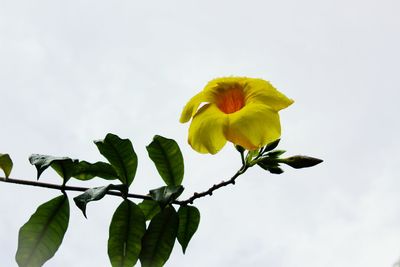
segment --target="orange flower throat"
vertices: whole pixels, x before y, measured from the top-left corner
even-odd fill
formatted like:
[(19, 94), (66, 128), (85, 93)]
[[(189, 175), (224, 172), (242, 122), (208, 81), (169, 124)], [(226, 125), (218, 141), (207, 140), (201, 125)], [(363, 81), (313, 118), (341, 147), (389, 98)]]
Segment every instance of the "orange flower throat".
[(219, 109), (223, 112), (227, 114), (233, 113), (241, 109), (245, 104), (245, 98), (243, 92), (243, 90), (239, 87), (234, 87), (225, 90), (219, 93), (217, 97), (217, 105)]

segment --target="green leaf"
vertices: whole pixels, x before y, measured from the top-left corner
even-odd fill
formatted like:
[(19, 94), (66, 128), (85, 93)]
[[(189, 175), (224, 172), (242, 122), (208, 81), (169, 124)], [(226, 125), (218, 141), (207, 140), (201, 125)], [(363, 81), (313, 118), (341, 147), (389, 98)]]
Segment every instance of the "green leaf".
[(87, 217), (86, 214), (86, 206), (88, 202), (95, 201), (102, 199), (108, 191), (112, 185), (107, 185), (107, 186), (91, 188), (87, 190), (82, 194), (79, 195), (73, 199), (77, 207), (82, 211), (84, 216)]
[(147, 230), (142, 240), (142, 250), (140, 254), (140, 260), (143, 267), (159, 267), (163, 266), (168, 259), (172, 251), (177, 234), (179, 223), (179, 218), (175, 210), (172, 206), (168, 206), (154, 217), (151, 221)]
[(76, 164), (75, 169), (73, 175), (73, 177), (79, 180), (83, 180), (84, 181), (89, 180), (95, 177), (99, 177), (107, 180), (111, 180), (118, 179), (118, 175), (114, 169), (110, 164), (103, 162), (90, 163), (86, 161), (80, 161), (80, 162)]
[(40, 176), (50, 165), (61, 177), (63, 177), (65, 182), (72, 177), (74, 177), (80, 180), (89, 180), (94, 177), (98, 177), (103, 178), (107, 180), (113, 180), (119, 178), (115, 170), (110, 164), (103, 162), (90, 163), (85, 161), (80, 161), (71, 159), (67, 157), (57, 157), (45, 155), (34, 154), (30, 156), (29, 160), (31, 164), (36, 166), (38, 172), (37, 176), (38, 180)]
[(279, 167), (271, 167), (267, 170), (271, 173), (274, 174), (280, 174), (284, 172), (283, 169), (282, 169)]
[(268, 156), (272, 158), (277, 158), (286, 152), (285, 150), (277, 150), (270, 152), (266, 154)]
[(78, 160), (66, 159), (67, 160), (56, 161), (51, 164), (51, 166), (63, 179), (65, 184), (71, 177), (72, 177), (75, 171), (75, 166), (78, 162)]
[(240, 153), (243, 154), (246, 150), (246, 149), (239, 145), (234, 145), (235, 149)]
[(257, 163), (259, 166), (265, 170), (266, 170), (273, 174), (280, 174), (284, 172), (279, 166), (279, 165), (272, 166), (270, 165), (264, 164), (261, 162)]
[(150, 220), (157, 214), (161, 211), (159, 203), (153, 200), (149, 200), (145, 199), (140, 203), (138, 205), (141, 209), (144, 214), (146, 221), (149, 220)]
[(278, 145), (280, 141), (280, 139), (278, 139), (268, 144), (266, 145), (268, 146), (265, 146), (264, 152), (267, 152), (272, 150), (276, 148)]
[(196, 231), (199, 225), (200, 219), (200, 213), (198, 209), (196, 207), (192, 206), (181, 206), (178, 211), (179, 221), (179, 226), (178, 231), (177, 238), (182, 247), (183, 253), (185, 253), (187, 247), (189, 242)]
[(120, 181), (124, 184), (128, 186), (131, 184), (135, 176), (138, 162), (137, 156), (129, 139), (122, 139), (115, 135), (110, 133), (106, 135), (105, 140), (94, 141), (100, 152), (111, 164), (114, 168), (118, 175)]
[(39, 179), (44, 170), (51, 166), (64, 180), (64, 184), (71, 178), (74, 172), (74, 167), (78, 160), (74, 160), (70, 158), (66, 157), (56, 157), (47, 155), (33, 154), (29, 158), (30, 163), (36, 167), (37, 171), (37, 179)]
[(68, 199), (64, 194), (41, 205), (25, 224), (20, 228), (18, 240), (18, 247), (16, 255), (16, 261), (20, 267), (38, 267), (43, 265), (48, 260), (53, 257), (61, 244), (69, 223), (69, 204)]
[(161, 208), (163, 208), (168, 204), (177, 199), (182, 193), (184, 189), (184, 187), (180, 185), (178, 186), (165, 186), (155, 189), (149, 191), (150, 195), (152, 199), (158, 202)]
[(279, 166), (279, 159), (267, 157), (263, 158), (257, 162), (257, 166), (258, 165), (265, 170), (266, 170), (273, 174), (279, 174), (283, 173), (283, 171)]
[(294, 156), (284, 159), (280, 159), (280, 163), (281, 162), (290, 166), (297, 169), (301, 168), (305, 168), (314, 166), (324, 161), (320, 159), (307, 156), (297, 155), (298, 156)]
[(13, 163), (9, 155), (10, 154), (1, 154), (0, 152), (0, 170), (1, 168), (4, 172), (6, 178), (8, 178), (11, 172), (13, 165)]
[(168, 185), (174, 185), (176, 186), (181, 184), (183, 179), (184, 171), (184, 166), (183, 157), (179, 147), (177, 143), (173, 139), (169, 139), (158, 135), (155, 135), (153, 140), (146, 148), (150, 157), (154, 163), (160, 175), (164, 181)]
[(124, 200), (116, 210), (112, 218), (109, 230), (108, 251), (109, 258), (113, 267), (130, 267), (135, 265), (139, 257), (142, 245), (141, 241), (146, 231), (146, 222), (142, 211), (136, 204), (128, 200)]

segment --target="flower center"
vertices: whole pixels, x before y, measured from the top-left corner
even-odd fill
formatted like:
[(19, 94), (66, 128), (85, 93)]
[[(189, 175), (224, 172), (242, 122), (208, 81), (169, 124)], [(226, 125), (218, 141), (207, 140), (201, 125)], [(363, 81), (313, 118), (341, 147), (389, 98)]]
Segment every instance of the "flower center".
[(226, 89), (221, 92), (220, 91), (217, 97), (217, 105), (219, 109), (223, 112), (227, 114), (233, 113), (241, 109), (245, 104), (245, 99), (242, 88), (240, 86), (236, 85), (236, 86)]

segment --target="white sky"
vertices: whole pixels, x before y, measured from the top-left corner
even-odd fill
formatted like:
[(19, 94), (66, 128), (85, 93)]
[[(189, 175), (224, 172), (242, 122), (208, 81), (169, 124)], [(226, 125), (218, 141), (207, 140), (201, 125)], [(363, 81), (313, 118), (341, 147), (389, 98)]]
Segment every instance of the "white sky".
[[(163, 184), (145, 150), (153, 135), (159, 134), (178, 140), (186, 159), (185, 197), (232, 176), (241, 163), (237, 154), (230, 145), (215, 156), (197, 154), (186, 143), (188, 125), (178, 124), (181, 109), (188, 99), (214, 77), (234, 75), (264, 78), (271, 81), (277, 88), (297, 102), (281, 114), (283, 133), (280, 148), (288, 150), (287, 155), (302, 154), (323, 158), (325, 162), (317, 167), (303, 170), (285, 168), (286, 172), (278, 177), (253, 168), (233, 186), (219, 190), (211, 197), (200, 199), (196, 203), (202, 214), (201, 226), (183, 256), (178, 242), (166, 266), (195, 266), (354, 267), (392, 266), (400, 257), (400, 177), (398, 173), (400, 142), (398, 81), (400, 56), (400, 4), (397, 0), (267, 1), (0, 1), (0, 152), (10, 154), (14, 161), (13, 178), (35, 179), (36, 171), (27, 160), (31, 152), (72, 157), (92, 161), (103, 160), (91, 140), (103, 138), (108, 131), (131, 138), (139, 158), (139, 169), (131, 192), (144, 193)], [(120, 200), (112, 197), (88, 205), (88, 221), (72, 203), (74, 193), (70, 193), (71, 203), (70, 225), (60, 250), (45, 266), (109, 266), (106, 248), (109, 221)], [(0, 183), (0, 266), (16, 266), (14, 259), (17, 243), (18, 230), (40, 204), (60, 194), (55, 191)], [(60, 183), (54, 172), (49, 171), (43, 175), (43, 181)], [(102, 181), (85, 184), (70, 181), (83, 186), (102, 185)]]

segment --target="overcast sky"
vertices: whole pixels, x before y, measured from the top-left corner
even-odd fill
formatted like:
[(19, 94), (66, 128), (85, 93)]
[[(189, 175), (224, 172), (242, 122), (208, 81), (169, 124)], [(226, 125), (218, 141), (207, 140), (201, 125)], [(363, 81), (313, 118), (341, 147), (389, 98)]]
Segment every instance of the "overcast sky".
[[(272, 175), (254, 167), (232, 186), (221, 189), (211, 197), (200, 199), (195, 203), (202, 215), (200, 227), (183, 256), (178, 242), (166, 266), (221, 267), (263, 266), (282, 267), (391, 267), (400, 258), (400, 227), (399, 122), (400, 2), (395, 0), (211, 1), (4, 1), (0, 3), (0, 153), (9, 153), (14, 161), (12, 177), (34, 180), (37, 171), (27, 160), (31, 153), (65, 156), (93, 161), (103, 160), (92, 141), (112, 132), (132, 140), (139, 158), (139, 167), (131, 192), (144, 193), (163, 184), (147, 155), (145, 147), (157, 133), (177, 140), (185, 156), (185, 197), (230, 177), (240, 166), (240, 157), (230, 144), (215, 156), (198, 154), (186, 144), (188, 124), (179, 124), (178, 120), (184, 104), (212, 78), (232, 75), (264, 78), (296, 102), (281, 113), (282, 137), (280, 148), (288, 151), (286, 155), (303, 154), (323, 158), (325, 163), (313, 168), (301, 170), (286, 169), (283, 175)], [(71, 202), (71, 217), (68, 231), (58, 252), (45, 266), (109, 266), (107, 252), (108, 225), (120, 199), (108, 197), (100, 202), (88, 204), (88, 221)], [(19, 228), (26, 222), (38, 205), (60, 194), (56, 191), (0, 183), (0, 266), (13, 266)], [(61, 183), (53, 171), (43, 174), (43, 182)], [(80, 183), (71, 180), (71, 184), (86, 186), (101, 185), (106, 182)]]

